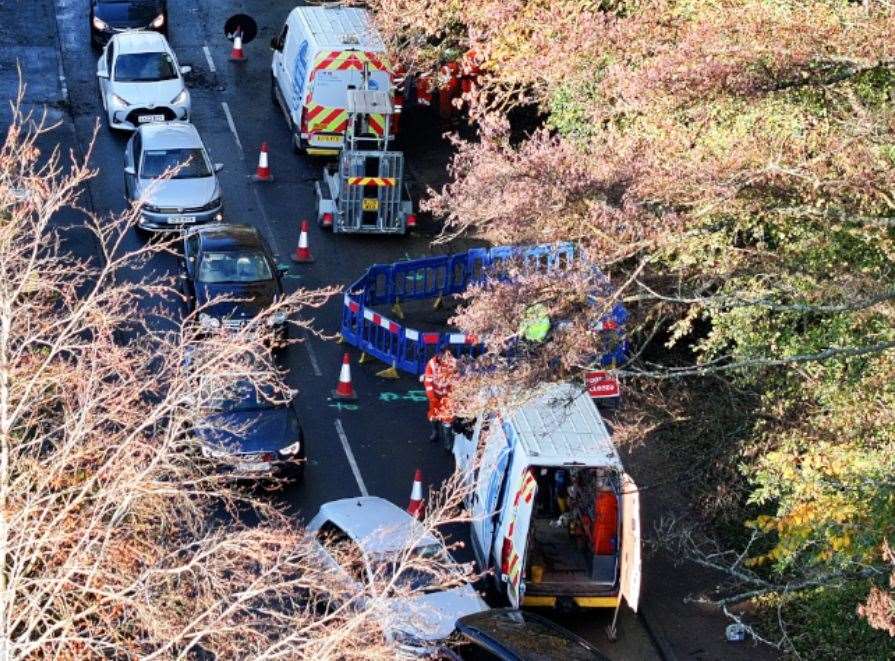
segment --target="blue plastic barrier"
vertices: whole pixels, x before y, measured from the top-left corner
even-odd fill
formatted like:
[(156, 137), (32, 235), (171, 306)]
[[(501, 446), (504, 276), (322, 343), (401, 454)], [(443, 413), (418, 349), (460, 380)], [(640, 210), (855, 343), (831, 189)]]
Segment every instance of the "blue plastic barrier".
[[(566, 269), (576, 258), (573, 244), (555, 244), (522, 248), (514, 247), (476, 248), (464, 253), (425, 258), (386, 265), (374, 265), (346, 289), (341, 319), (341, 335), (349, 344), (397, 369), (417, 375), (422, 374), (429, 359), (447, 346), (456, 355), (475, 355), (482, 350), (474, 337), (451, 331), (422, 332), (402, 325), (373, 310), (374, 306), (388, 305), (400, 301), (434, 299), (461, 293), (472, 283), (484, 282), (490, 269), (514, 258), (520, 258), (526, 269), (549, 271)], [(620, 339), (621, 329), (628, 316), (623, 306), (616, 305), (608, 316), (597, 322), (594, 330), (601, 331), (607, 339), (607, 353), (599, 360), (606, 366), (623, 362), (627, 347)]]

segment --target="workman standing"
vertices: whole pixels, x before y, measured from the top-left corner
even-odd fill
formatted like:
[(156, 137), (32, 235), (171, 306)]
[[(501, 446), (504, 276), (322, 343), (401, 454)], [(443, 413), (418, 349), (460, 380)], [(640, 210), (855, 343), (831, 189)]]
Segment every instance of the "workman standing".
[(433, 430), (429, 440), (436, 443), (440, 436), (447, 450), (451, 450), (450, 435), (453, 414), (450, 396), (453, 384), (458, 374), (457, 360), (447, 347), (440, 352), (436, 354), (427, 362), (424, 373), (421, 379), (424, 385), (429, 404), (427, 417), (432, 425)]

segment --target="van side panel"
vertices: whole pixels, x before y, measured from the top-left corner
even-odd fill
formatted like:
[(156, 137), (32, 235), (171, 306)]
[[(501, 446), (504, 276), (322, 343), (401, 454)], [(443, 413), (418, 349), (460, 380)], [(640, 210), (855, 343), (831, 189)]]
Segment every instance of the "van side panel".
[(495, 420), (486, 430), (482, 431), (484, 447), (481, 459), (481, 465), (475, 468), (477, 474), (473, 493), (474, 504), (473, 508), (474, 518), (472, 525), (473, 536), (478, 544), (483, 555), (483, 566), (491, 566), (491, 556), (497, 529), (502, 525), (503, 514), (499, 509), (499, 498), (507, 472), (511, 456), (511, 449), (499, 424)]

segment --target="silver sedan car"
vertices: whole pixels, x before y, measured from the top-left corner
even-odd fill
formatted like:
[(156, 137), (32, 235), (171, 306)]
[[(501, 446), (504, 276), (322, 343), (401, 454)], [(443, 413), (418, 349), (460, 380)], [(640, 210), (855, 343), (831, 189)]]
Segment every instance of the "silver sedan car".
[(124, 168), (126, 197), (130, 202), (143, 204), (137, 227), (148, 232), (177, 230), (192, 225), (222, 221), (223, 215), (220, 183), (216, 174), (224, 166), (219, 163), (213, 164), (195, 127), (185, 121), (143, 125), (133, 134), (126, 147)]
[(97, 63), (97, 75), (102, 101), (108, 124), (113, 129), (133, 130), (144, 123), (178, 120), (189, 121), (191, 109), (191, 99), (182, 76), (191, 71), (191, 67), (179, 65), (173, 52), (164, 36), (155, 32), (143, 31), (129, 31), (114, 35), (106, 46)]

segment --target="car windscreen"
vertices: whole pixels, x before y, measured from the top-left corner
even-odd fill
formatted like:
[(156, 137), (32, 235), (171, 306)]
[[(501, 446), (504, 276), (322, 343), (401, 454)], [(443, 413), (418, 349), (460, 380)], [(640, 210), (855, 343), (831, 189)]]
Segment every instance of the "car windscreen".
[(262, 252), (254, 250), (238, 250), (223, 252), (205, 252), (202, 256), (198, 271), (198, 281), (207, 284), (232, 283), (248, 283), (272, 280), (273, 276), (268, 261)]
[(115, 63), (114, 80), (118, 82), (150, 82), (177, 79), (177, 74), (173, 60), (168, 53), (160, 52), (136, 53), (119, 55)]
[(427, 571), (426, 566), (432, 563), (433, 568), (451, 561), (444, 556), (443, 549), (437, 544), (415, 548), (412, 553), (417, 558), (410, 558), (408, 562), (402, 562), (401, 554), (391, 557), (378, 559), (375, 564), (378, 571), (385, 580), (394, 581), (395, 586), (405, 589), (426, 592), (436, 591), (440, 588), (436, 581), (438, 577), (434, 572)]
[(274, 408), (273, 400), (277, 397), (272, 386), (257, 386), (250, 381), (242, 380), (230, 387), (212, 394), (210, 398), (210, 405), (214, 410), (228, 412), (263, 410)]
[[(318, 70), (315, 75), (312, 90), (312, 102), (326, 107), (347, 108), (347, 93), (349, 86), (353, 86), (357, 89), (361, 89), (363, 85), (363, 77), (361, 72), (351, 69), (345, 70)], [(384, 71), (370, 71), (369, 89), (385, 91), (390, 89), (390, 75)]]
[(153, 150), (144, 150), (140, 171), (140, 177), (144, 179), (154, 179), (162, 177), (168, 171), (172, 179), (182, 179), (203, 178), (211, 176), (206, 159), (201, 149), (195, 148), (177, 148), (175, 149)]

